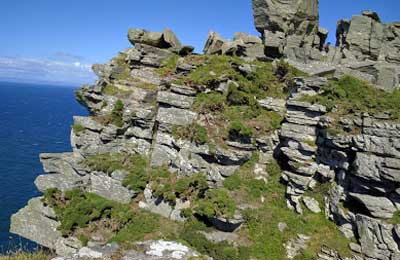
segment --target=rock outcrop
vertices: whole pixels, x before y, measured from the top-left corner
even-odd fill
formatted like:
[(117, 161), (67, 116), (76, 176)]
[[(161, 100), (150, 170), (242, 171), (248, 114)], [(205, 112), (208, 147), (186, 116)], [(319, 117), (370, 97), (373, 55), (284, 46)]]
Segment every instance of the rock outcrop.
[[(292, 211), (307, 217), (297, 222), (313, 222), (317, 216), (320, 224), (328, 218), (338, 226), (353, 256), (343, 257), (337, 248), (322, 247), (318, 252), (311, 252), (316, 259), (334, 260), (394, 260), (400, 257), (400, 124), (398, 123), (398, 111), (382, 111), (374, 104), (360, 104), (362, 101), (354, 100), (354, 107), (340, 111), (347, 89), (334, 89), (343, 75), (352, 75), (351, 81), (358, 82), (357, 78), (372, 83), (375, 88), (363, 85), (367, 91), (379, 91), (374, 88), (395, 91), (399, 87), (400, 27), (398, 23), (382, 24), (376, 12), (364, 12), (351, 20), (343, 20), (338, 23), (336, 46), (325, 46), (327, 32), (318, 26), (318, 0), (253, 0), (255, 24), (263, 39), (245, 33), (236, 33), (233, 40), (224, 39), (216, 31), (209, 34), (203, 55), (193, 54), (193, 47), (182, 45), (172, 31), (151, 32), (142, 29), (129, 29), (128, 38), (134, 47), (121, 52), (107, 64), (97, 64), (92, 67), (99, 78), (94, 85), (86, 85), (77, 91), (77, 100), (89, 109), (90, 117), (75, 117), (71, 132), (72, 153), (43, 154), (40, 157), (45, 173), (34, 182), (45, 197), (36, 198), (12, 217), (11, 231), (56, 251), (62, 260), (110, 257), (117, 252), (122, 259), (209, 259), (184, 245), (159, 240), (133, 243), (133, 250), (123, 250), (116, 244), (107, 244), (107, 235), (99, 239), (97, 234), (80, 241), (76, 237), (82, 233), (61, 232), (62, 218), (57, 213), (61, 208), (46, 201), (49, 191), (57, 191), (55, 198), (68, 205), (68, 199), (61, 195), (73, 190), (93, 194), (130, 209), (152, 212), (177, 225), (193, 219), (203, 222), (219, 231), (186, 231), (190, 237), (203, 236), (199, 247), (208, 253), (215, 253), (220, 245), (233, 244), (235, 246), (262, 241), (258, 236), (250, 236), (262, 221), (272, 222), (273, 211), (258, 215), (256, 210), (281, 205), (273, 200), (282, 200)], [(293, 218), (275, 224), (271, 233), (286, 241), (278, 246), (289, 260), (307, 255), (309, 244), (324, 243), (322, 236), (312, 237), (315, 227), (293, 234)], [(285, 62), (262, 63), (272, 58), (285, 57), (289, 63), (310, 74), (301, 77)], [(136, 172), (152, 174), (151, 169), (158, 169), (162, 175), (146, 179)], [(129, 168), (133, 156), (147, 159)], [(202, 247), (208, 241), (216, 244), (211, 251)], [(180, 193), (172, 189), (184, 178)], [(114, 226), (106, 206), (107, 225)], [(277, 187), (267, 186), (278, 174)], [(373, 97), (377, 99), (386, 94), (380, 91)], [(276, 197), (281, 186), (282, 198)], [(135, 182), (127, 183), (132, 174)], [(184, 192), (188, 197), (179, 197)]]
[(325, 43), (326, 33), (319, 29), (319, 6), (317, 0), (262, 0), (253, 0), (253, 10), (256, 29), (261, 33), (264, 42), (265, 50), (267, 56), (276, 58), (284, 55), (290, 59), (307, 59), (312, 53), (314, 48), (321, 49)]

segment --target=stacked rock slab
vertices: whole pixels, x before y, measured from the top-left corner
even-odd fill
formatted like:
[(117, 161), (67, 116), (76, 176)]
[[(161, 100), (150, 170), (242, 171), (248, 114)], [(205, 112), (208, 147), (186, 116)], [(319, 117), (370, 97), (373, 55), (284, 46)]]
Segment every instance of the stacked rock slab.
[[(399, 198), (397, 193), (398, 175), (400, 177), (398, 124), (378, 119), (368, 115), (364, 115), (359, 119), (355, 119), (354, 124), (358, 124), (361, 129), (361, 134), (351, 136), (321, 137), (320, 159), (327, 165), (336, 170), (336, 179), (337, 185), (332, 189), (328, 198), (326, 207), (328, 215), (339, 225), (341, 231), (348, 237), (357, 237), (361, 246), (354, 246), (353, 251), (364, 254), (367, 259), (399, 259), (399, 240), (398, 225), (389, 224), (387, 220), (392, 218), (394, 213), (399, 210)], [(348, 210), (343, 209), (345, 204)]]
[(310, 90), (314, 87), (319, 88), (321, 81), (326, 84), (325, 79), (315, 78), (302, 80), (298, 79), (299, 82), (297, 92), (286, 103), (287, 110), (285, 119), (280, 132), (280, 146), (281, 158), (287, 166), (287, 170), (284, 172), (283, 177), (287, 183), (287, 189), (286, 193), (288, 197), (288, 203), (289, 207), (294, 208), (298, 213), (302, 213), (301, 198), (305, 191), (314, 183), (313, 178), (319, 167), (316, 162), (317, 144), (316, 146), (317, 136), (317, 128), (322, 116), (326, 113), (326, 107), (319, 105), (315, 105), (305, 102), (296, 101), (297, 96), (308, 89)]
[(318, 0), (253, 0), (253, 12), (256, 29), (261, 33), (264, 42), (265, 50), (267, 56), (277, 58), (283, 55), (290, 59), (297, 60), (305, 60), (312, 56), (312, 52), (318, 52), (324, 44), (326, 37), (326, 33), (319, 29)]
[(222, 38), (217, 32), (213, 32), (211, 31), (208, 36), (204, 49), (204, 54), (208, 54), (210, 55), (215, 54), (234, 55), (242, 57), (249, 60), (265, 60), (264, 49), (262, 41), (259, 37), (245, 33), (241, 32), (235, 33), (233, 41)]
[(318, 0), (253, 0), (253, 11), (255, 26), (262, 36), (266, 56), (270, 58), (277, 58), (284, 57), (293, 65), (314, 75), (322, 75), (334, 73), (338, 75), (350, 74), (356, 77), (370, 82), (380, 88), (390, 92), (399, 87), (400, 81), (400, 22), (386, 23), (382, 23), (377, 12), (365, 11), (360, 15), (353, 16), (351, 20), (340, 20), (337, 25), (336, 36), (336, 47), (325, 43), (328, 34), (327, 30), (319, 27)]
[[(151, 166), (163, 166), (181, 176), (190, 176), (197, 173), (204, 173), (211, 187), (220, 187), (225, 178), (232, 175), (240, 166), (250, 159), (254, 150), (261, 149), (267, 154), (259, 161), (259, 178), (265, 178), (265, 165), (277, 142), (276, 137), (266, 137), (244, 147), (239, 143), (232, 142), (226, 147), (217, 147), (212, 152), (208, 145), (199, 145), (193, 142), (176, 138), (172, 133), (175, 127), (186, 127), (196, 122), (204, 125), (206, 120), (190, 109), (199, 90), (193, 88), (172, 83), (168, 76), (161, 76), (158, 70), (164, 61), (171, 57), (177, 57), (177, 72), (187, 73), (197, 67), (185, 63), (183, 58), (191, 48), (182, 46), (172, 32), (167, 30), (161, 33), (150, 32), (143, 30), (132, 29), (127, 36), (136, 48), (129, 48), (119, 54), (108, 63), (94, 65), (93, 69), (100, 79), (92, 86), (86, 85), (77, 91), (77, 100), (90, 110), (90, 117), (74, 116), (74, 124), (83, 129), (71, 131), (71, 144), (73, 151), (69, 153), (53, 154), (44, 154), (40, 156), (46, 174), (38, 176), (35, 183), (41, 192), (54, 188), (64, 191), (80, 189), (123, 204), (129, 203), (138, 193), (125, 187), (122, 183), (128, 172), (121, 170), (108, 173), (94, 171), (82, 163), (88, 157), (101, 154), (119, 154), (128, 155), (139, 154), (149, 158)], [(29, 204), (34, 203), (35, 207), (27, 206), (12, 217), (11, 231), (54, 250), (60, 255), (65, 255), (75, 251), (82, 246), (79, 241), (70, 241), (63, 238), (57, 228), (60, 224), (54, 214), (49, 214), (41, 200), (35, 198)], [(139, 202), (139, 207), (178, 221), (183, 221), (180, 211), (190, 206), (187, 202), (176, 201), (175, 207), (154, 197), (150, 186), (145, 189), (145, 197)], [(232, 231), (244, 222), (239, 210), (232, 219), (216, 218), (211, 220), (219, 229)], [(122, 120), (121, 125), (106, 122), (118, 102), (123, 102)], [(227, 84), (227, 79), (220, 82), (222, 90)], [(36, 230), (41, 230), (43, 236), (35, 237)], [(253, 41), (251, 36), (240, 34), (242, 38), (248, 37), (247, 41)]]

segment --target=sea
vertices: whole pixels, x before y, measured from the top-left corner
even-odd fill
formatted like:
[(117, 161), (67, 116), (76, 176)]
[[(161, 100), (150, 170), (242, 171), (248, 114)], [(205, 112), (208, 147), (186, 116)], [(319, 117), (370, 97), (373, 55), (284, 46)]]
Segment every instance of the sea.
[(34, 185), (34, 181), (37, 176), (43, 173), (43, 169), (39, 159), (39, 153), (54, 153), (71, 151), (70, 138), (70, 131), (74, 115), (87, 115), (88, 111), (75, 100), (74, 95), (77, 86), (62, 86), (40, 85), (0, 82), (0, 254), (17, 248), (34, 249), (36, 245), (24, 239), (9, 233), (10, 219), (11, 215), (26, 205), (30, 198), (41, 195)]

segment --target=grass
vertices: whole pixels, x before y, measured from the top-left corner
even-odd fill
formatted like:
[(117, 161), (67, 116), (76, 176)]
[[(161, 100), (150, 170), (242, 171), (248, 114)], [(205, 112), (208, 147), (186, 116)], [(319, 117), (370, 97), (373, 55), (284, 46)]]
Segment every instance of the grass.
[(7, 253), (7, 255), (0, 256), (0, 260), (49, 260), (53, 258), (55, 256), (51, 254), (51, 253), (40, 250), (36, 252), (35, 252), (15, 251), (17, 252)]
[(210, 93), (199, 93), (196, 97), (195, 101), (192, 108), (196, 111), (200, 113), (210, 113), (222, 111), (224, 110), (226, 104), (225, 103), (226, 98), (223, 94), (216, 92), (212, 92)]
[(124, 109), (124, 104), (120, 99), (116, 101), (110, 114), (93, 116), (95, 117), (92, 118), (97, 121), (99, 123), (105, 125), (112, 124), (118, 127), (123, 127), (124, 125), (123, 115)]
[(80, 124), (74, 124), (72, 127), (72, 128), (75, 134), (76, 133), (80, 133), (86, 130), (86, 128)]
[(209, 142), (208, 134), (206, 128), (196, 123), (195, 123), (188, 126), (175, 126), (172, 131), (172, 134), (175, 139), (185, 139), (200, 145), (205, 144)]
[(172, 173), (165, 169), (153, 169), (151, 175), (151, 186), (153, 193), (156, 197), (160, 197), (174, 205), (178, 198), (184, 201), (192, 201), (196, 199), (208, 189), (207, 181), (204, 174), (200, 173), (196, 174), (192, 176), (186, 176), (178, 178), (176, 174)]
[(393, 215), (393, 217), (391, 219), (387, 220), (386, 221), (391, 224), (400, 224), (400, 211), (396, 211)]
[(234, 200), (230, 196), (228, 190), (224, 189), (211, 189), (206, 192), (204, 199), (202, 198), (196, 202), (195, 211), (197, 214), (202, 215), (208, 217), (216, 217), (214, 216), (221, 217), (231, 218), (234, 216), (236, 209), (236, 204)]
[[(96, 195), (77, 191), (66, 192), (62, 197), (58, 190), (49, 190), (45, 195), (45, 201), (54, 208), (62, 223), (61, 227), (64, 234), (85, 234), (87, 239), (93, 230), (91, 223), (106, 220), (112, 228), (109, 240), (127, 245), (131, 242), (150, 239), (159, 239), (176, 240), (192, 247), (200, 252), (218, 259), (232, 259), (243, 260), (251, 258), (258, 259), (272, 259), (281, 260), (286, 259), (286, 252), (283, 244), (298, 234), (304, 234), (311, 237), (307, 247), (297, 259), (314, 259), (323, 245), (336, 250), (343, 256), (349, 256), (350, 252), (348, 245), (349, 241), (344, 238), (334, 223), (326, 219), (323, 213), (316, 214), (307, 211), (303, 215), (299, 215), (287, 208), (285, 197), (285, 185), (280, 183), (281, 169), (275, 160), (271, 160), (266, 166), (266, 170), (269, 174), (268, 183), (255, 179), (253, 171), (255, 163), (258, 162), (258, 154), (254, 153), (250, 160), (241, 167), (235, 174), (224, 181), (224, 188), (208, 189), (204, 175), (178, 178), (173, 174), (163, 169), (153, 169), (149, 176), (156, 194), (167, 198), (173, 194), (171, 199), (180, 198), (192, 200), (191, 209), (185, 210), (184, 215), (189, 218), (187, 223), (177, 223), (153, 214), (136, 210), (134, 204), (130, 206), (111, 202)], [(209, 231), (214, 230), (198, 220), (195, 216), (215, 217), (214, 216), (231, 218), (239, 204), (243, 204), (256, 206), (242, 211), (246, 222), (238, 232), (241, 238), (248, 241), (245, 246), (234, 247), (226, 243), (211, 243), (198, 231)], [(132, 163), (130, 158), (116, 155), (112, 158), (100, 157), (88, 164), (92, 167), (109, 173), (116, 169), (133, 167), (138, 163)], [(307, 191), (307, 195), (315, 198), (321, 203), (324, 195), (328, 192), (329, 184), (315, 186), (314, 191)], [(285, 222), (288, 227), (284, 232), (280, 232), (277, 227), (279, 222)], [(265, 197), (265, 203), (260, 203), (260, 196)], [(139, 165), (146, 165), (143, 160)], [(396, 219), (400, 214), (396, 214)]]
[(119, 54), (114, 60), (119, 68), (121, 70), (116, 73), (115, 78), (117, 80), (127, 80), (131, 78), (130, 72), (131, 72), (129, 65), (127, 64), (125, 60), (126, 58), (126, 54), (122, 53), (119, 53)]
[(160, 68), (157, 69), (157, 71), (160, 76), (165, 76), (163, 77), (169, 76), (175, 73), (176, 71), (179, 57), (178, 55), (174, 55), (170, 57), (163, 61), (162, 62)]
[(124, 246), (136, 241), (141, 241), (151, 239), (166, 239), (173, 234), (178, 232), (179, 225), (172, 221), (165, 219), (158, 215), (132, 208), (128, 205), (123, 205), (106, 199), (91, 193), (83, 192), (79, 190), (74, 190), (63, 193), (54, 189), (46, 191), (44, 201), (54, 209), (61, 223), (59, 229), (63, 235), (75, 235), (82, 241), (87, 243), (92, 234), (97, 234), (99, 233), (108, 234), (108, 242), (117, 242)]
[(241, 121), (237, 120), (235, 120), (231, 122), (228, 127), (229, 139), (232, 140), (250, 140), (253, 134), (253, 133), (252, 129), (244, 125)]
[(56, 189), (48, 189), (44, 195), (44, 202), (52, 207), (57, 215), (61, 223), (59, 230), (64, 235), (72, 234), (77, 228), (86, 228), (90, 223), (99, 219), (108, 218), (115, 225), (117, 229), (129, 222), (132, 217), (129, 208), (129, 206), (120, 204), (106, 199), (91, 193), (86, 193), (79, 190), (75, 190), (67, 191), (64, 193)]
[(129, 173), (123, 181), (123, 185), (132, 190), (136, 191), (140, 191), (144, 190), (146, 186), (150, 179), (147, 168), (148, 162), (145, 158), (139, 155), (109, 154), (100, 154), (91, 156), (82, 162), (83, 165), (89, 168), (94, 171), (101, 171), (107, 174), (111, 174), (113, 172), (117, 170), (125, 170)]
[(251, 159), (244, 164), (231, 176), (225, 179), (223, 183), (224, 187), (231, 191), (231, 197), (235, 199), (236, 203), (240, 203), (253, 204), (257, 206), (261, 196), (266, 196), (266, 186), (264, 180), (258, 180), (254, 174), (254, 165), (259, 161), (259, 156), (257, 152), (253, 152)]
[(123, 90), (111, 84), (107, 84), (102, 90), (105, 95), (115, 96), (122, 97), (126, 97), (132, 94), (132, 91), (127, 90)]
[[(351, 252), (348, 247), (349, 242), (339, 231), (336, 225), (325, 218), (324, 213), (316, 214), (307, 212), (302, 215), (299, 215), (287, 208), (285, 197), (285, 185), (280, 183), (280, 174), (278, 174), (276, 162), (270, 162), (267, 168), (270, 175), (268, 182), (265, 187), (267, 193), (266, 200), (262, 207), (256, 210), (248, 210), (245, 215), (247, 220), (248, 235), (255, 243), (250, 247), (250, 251), (255, 258), (262, 259), (286, 259), (283, 244), (289, 239), (299, 234), (304, 234), (312, 237), (304, 254), (311, 255), (314, 260), (322, 245), (338, 250), (342, 256), (349, 256)], [(284, 232), (280, 232), (277, 227), (279, 222), (285, 222), (289, 227)]]
[(367, 112), (372, 114), (377, 113), (389, 113), (391, 119), (396, 120), (400, 119), (400, 90), (395, 90), (392, 94), (375, 88), (370, 84), (364, 81), (355, 78), (351, 76), (346, 75), (337, 80), (338, 81), (331, 80), (329, 84), (323, 88), (323, 92), (321, 95), (311, 96), (306, 96), (302, 97), (302, 100), (312, 103), (317, 103), (326, 106), (329, 111), (338, 118), (360, 112)]
[[(256, 62), (247, 62), (241, 58), (223, 55), (205, 55), (201, 60), (201, 65), (187, 75), (180, 79), (181, 83), (185, 83), (187, 85), (195, 85), (212, 86), (219, 82), (222, 78), (234, 80), (239, 84), (239, 89), (258, 98), (263, 98), (267, 96), (283, 98), (287, 97), (288, 93), (288, 89), (285, 88), (285, 81), (295, 76), (300, 76), (305, 74), (288, 65), (287, 66), (287, 70), (285, 75), (278, 75), (271, 63), (254, 61)], [(237, 67), (243, 64), (250, 64), (256, 67), (255, 71), (244, 76), (237, 68)]]

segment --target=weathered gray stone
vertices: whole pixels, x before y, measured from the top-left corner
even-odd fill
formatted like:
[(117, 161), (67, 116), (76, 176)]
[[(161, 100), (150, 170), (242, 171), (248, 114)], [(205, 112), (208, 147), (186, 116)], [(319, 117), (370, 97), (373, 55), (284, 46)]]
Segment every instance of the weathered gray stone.
[(174, 125), (187, 125), (191, 124), (198, 114), (189, 110), (182, 109), (170, 107), (171, 108), (164, 107), (160, 107), (158, 113), (157, 117), (157, 121), (161, 122), (162, 123)]
[(397, 209), (391, 201), (385, 197), (381, 197), (373, 196), (365, 194), (350, 193), (349, 195), (356, 200), (364, 205), (369, 211), (371, 215), (377, 218), (381, 218), (388, 219), (392, 217), (394, 212), (396, 212)]
[(304, 196), (303, 199), (303, 201), (305, 205), (311, 212), (316, 213), (320, 213), (321, 211), (318, 201), (313, 198), (306, 196)]
[(60, 223), (55, 220), (45, 216), (42, 212), (42, 207), (44, 207), (41, 203), (37, 203), (40, 198), (34, 198), (29, 201), (27, 206), (15, 214), (11, 218), (11, 223), (10, 232), (21, 236), (31, 240), (43, 246), (50, 248), (55, 249), (55, 244), (60, 237), (61, 239), (61, 233), (56, 229), (59, 227)]
[(183, 95), (176, 94), (171, 92), (161, 91), (158, 92), (157, 101), (160, 103), (180, 108), (187, 109), (191, 108), (194, 102), (194, 97), (190, 97)]
[(90, 184), (88, 188), (88, 192), (94, 193), (98, 195), (114, 201), (125, 204), (128, 204), (134, 196), (135, 196), (136, 192), (130, 190), (125, 187), (123, 187), (121, 182), (110, 177), (109, 177), (102, 173), (92, 174), (90, 177)]
[(208, 36), (203, 52), (205, 53), (203, 54), (222, 54), (223, 52), (223, 46), (225, 43), (226, 42), (218, 33), (214, 32), (211, 31)]

